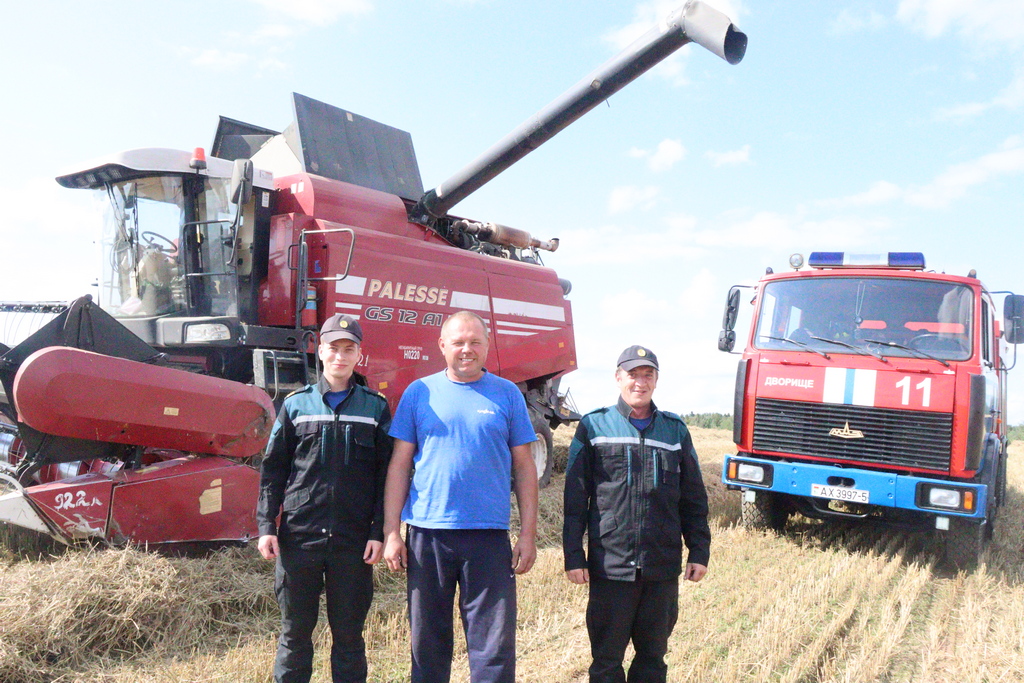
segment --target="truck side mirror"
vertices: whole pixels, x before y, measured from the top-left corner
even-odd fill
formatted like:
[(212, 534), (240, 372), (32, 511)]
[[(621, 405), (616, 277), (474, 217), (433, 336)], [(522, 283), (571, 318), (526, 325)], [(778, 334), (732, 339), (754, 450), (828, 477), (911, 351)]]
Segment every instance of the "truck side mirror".
[(1003, 328), (1003, 337), (1008, 343), (1017, 344), (1024, 342), (1024, 295), (1009, 294), (1005, 299), (1003, 303), (1003, 311), (1004, 315)]
[(249, 159), (235, 159), (230, 188), (231, 202), (240, 207), (248, 203), (252, 195), (253, 177), (253, 162)]
[(737, 321), (740, 297), (740, 289), (734, 286), (730, 290), (727, 297), (727, 302), (723, 319), (723, 330), (719, 333), (718, 347), (720, 351), (731, 352), (735, 346), (736, 335), (734, 329)]

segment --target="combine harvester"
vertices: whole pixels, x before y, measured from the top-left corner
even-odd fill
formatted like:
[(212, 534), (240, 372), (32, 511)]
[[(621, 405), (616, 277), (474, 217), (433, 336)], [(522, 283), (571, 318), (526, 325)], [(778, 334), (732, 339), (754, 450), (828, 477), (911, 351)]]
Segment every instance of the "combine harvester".
[(283, 133), (221, 117), (210, 154), (148, 148), (123, 152), (56, 178), (64, 187), (99, 190), (110, 202), (102, 240), (104, 258), (97, 302), (86, 296), (69, 304), (0, 303), (0, 311), (30, 310), (60, 314), (15, 348), (0, 347), (0, 411), (0, 477), (10, 488), (0, 499), (0, 519), (70, 542), (83, 539), (119, 544), (219, 543), (245, 541), (254, 535), (258, 474), (254, 466), (272, 427), (275, 402), (316, 376), (314, 349), (320, 323), (339, 311), (359, 317), (367, 334), (359, 373), (394, 406), (408, 383), (444, 367), (436, 346), (441, 322), (456, 309), (476, 310), (488, 321), (493, 336), (488, 368), (521, 387), (540, 438), (533, 452), (542, 485), (551, 475), (551, 428), (579, 417), (559, 389), (559, 379), (576, 365), (569, 285), (541, 263), (539, 250), (555, 251), (558, 244), (506, 226), (468, 220), (448, 213), (461, 200), (686, 43), (697, 42), (734, 65), (743, 58), (747, 39), (726, 17), (701, 2), (690, 1), (436, 189), (424, 193), (410, 135), (404, 132), (295, 93), (293, 122)]

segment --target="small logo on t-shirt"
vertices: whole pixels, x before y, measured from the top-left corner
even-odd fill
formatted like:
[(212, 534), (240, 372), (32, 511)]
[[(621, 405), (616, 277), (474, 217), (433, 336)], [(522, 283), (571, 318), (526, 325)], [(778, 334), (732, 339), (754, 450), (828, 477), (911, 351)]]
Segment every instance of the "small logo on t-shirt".
[(478, 409), (477, 413), (482, 414), (495, 415), (495, 412), (489, 409)]

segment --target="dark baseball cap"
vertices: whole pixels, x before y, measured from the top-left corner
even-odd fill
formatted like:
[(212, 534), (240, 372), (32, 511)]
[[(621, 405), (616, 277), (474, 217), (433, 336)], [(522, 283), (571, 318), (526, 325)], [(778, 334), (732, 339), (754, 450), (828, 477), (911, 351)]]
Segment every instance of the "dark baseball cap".
[(326, 320), (320, 331), (321, 343), (330, 343), (339, 339), (349, 339), (361, 345), (363, 334), (359, 323), (354, 317), (342, 314), (335, 314)]
[(626, 371), (645, 365), (652, 366), (655, 370), (659, 369), (657, 357), (654, 352), (647, 348), (639, 345), (635, 345), (629, 347), (622, 352), (618, 359), (617, 366)]

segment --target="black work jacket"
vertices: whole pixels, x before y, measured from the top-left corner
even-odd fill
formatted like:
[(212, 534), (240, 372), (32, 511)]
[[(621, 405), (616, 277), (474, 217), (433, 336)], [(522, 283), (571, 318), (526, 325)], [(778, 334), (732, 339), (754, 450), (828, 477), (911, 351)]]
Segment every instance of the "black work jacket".
[[(631, 408), (620, 398), (617, 405), (596, 410), (582, 417), (571, 444), (564, 493), (563, 547), (566, 570), (585, 568), (598, 577), (622, 580), (636, 580), (638, 570), (644, 580), (668, 580), (681, 574), (683, 539), (689, 551), (688, 562), (708, 566), (710, 546), (707, 497), (691, 437), (683, 420), (674, 414), (658, 410), (652, 403), (653, 419), (643, 431), (638, 431), (628, 420)], [(588, 550), (583, 549), (583, 534), (588, 536)]]
[[(322, 377), (316, 385), (309, 385), (285, 398), (270, 437), (262, 465), (257, 520), (260, 535), (278, 535), (281, 545), (306, 548), (325, 546), (363, 552), (368, 540), (383, 541), (383, 494), (392, 441), (388, 433), (391, 417), (386, 399), (382, 395), (352, 381), (348, 395), (333, 411), (323, 397), (331, 388)], [(280, 526), (276, 521), (280, 512)]]

